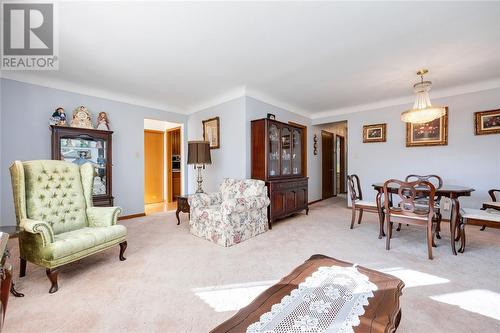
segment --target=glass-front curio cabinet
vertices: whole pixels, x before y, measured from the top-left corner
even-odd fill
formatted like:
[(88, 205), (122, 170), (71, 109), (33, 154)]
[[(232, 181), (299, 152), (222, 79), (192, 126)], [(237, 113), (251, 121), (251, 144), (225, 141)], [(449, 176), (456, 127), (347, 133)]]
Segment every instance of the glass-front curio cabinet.
[(52, 159), (66, 161), (80, 165), (86, 163), (91, 163), (94, 168), (93, 191), (93, 201), (95, 206), (113, 206), (112, 185), (112, 131), (99, 130), (91, 129), (52, 125)]
[(307, 197), (308, 187), (308, 179), (305, 174), (306, 152), (305, 128), (291, 124), (285, 123), (270, 119), (259, 119), (251, 121), (252, 163), (252, 178), (266, 181), (271, 202), (269, 213), (270, 228), (273, 221), (279, 218), (287, 216), (302, 210), (308, 211)]

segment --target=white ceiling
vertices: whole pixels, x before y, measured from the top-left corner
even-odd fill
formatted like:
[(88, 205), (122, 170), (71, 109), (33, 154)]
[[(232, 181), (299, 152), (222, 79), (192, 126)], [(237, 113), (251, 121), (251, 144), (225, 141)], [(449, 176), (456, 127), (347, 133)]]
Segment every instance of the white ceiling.
[(244, 94), (253, 96), (314, 118), (336, 113), (354, 111), (392, 103), (410, 103), (416, 68), (427, 67), (434, 85), (432, 97), (500, 86), (500, 2), (468, 2), (189, 2), (84, 2), (59, 4), (60, 71), (18, 72), (3, 72), (4, 77), (185, 113), (193, 112), (211, 104)]

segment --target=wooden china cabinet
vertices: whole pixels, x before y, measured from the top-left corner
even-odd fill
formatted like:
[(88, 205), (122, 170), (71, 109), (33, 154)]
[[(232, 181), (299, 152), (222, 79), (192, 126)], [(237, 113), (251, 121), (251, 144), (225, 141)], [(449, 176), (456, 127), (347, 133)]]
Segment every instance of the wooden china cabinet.
[(112, 185), (112, 131), (101, 130), (63, 126), (59, 126), (51, 125), (52, 135), (52, 154), (51, 158), (54, 160), (62, 160), (71, 162), (79, 165), (85, 163), (89, 162), (93, 164), (95, 169), (93, 187), (93, 202), (95, 206), (113, 206)]
[(304, 210), (308, 213), (308, 179), (305, 175), (306, 151), (303, 128), (269, 119), (260, 119), (251, 121), (252, 163), (252, 178), (265, 181), (268, 188), (268, 194), (271, 201), (268, 211), (269, 227), (272, 228), (272, 224), (276, 220)]

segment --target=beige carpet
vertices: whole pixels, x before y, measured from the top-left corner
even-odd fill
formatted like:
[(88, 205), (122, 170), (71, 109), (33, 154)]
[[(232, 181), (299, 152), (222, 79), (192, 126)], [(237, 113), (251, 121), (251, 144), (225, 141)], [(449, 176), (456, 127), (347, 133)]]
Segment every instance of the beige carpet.
[(187, 214), (183, 214), (182, 224), (177, 227), (174, 213), (166, 213), (125, 221), (129, 231), (127, 257), (125, 262), (118, 261), (118, 248), (85, 259), (62, 268), (60, 275), (60, 289), (56, 294), (48, 295), (49, 283), (42, 268), (29, 264), (26, 278), (18, 279), (17, 244), (12, 243), (17, 289), (27, 295), (23, 298), (10, 297), (4, 332), (205, 332), (232, 316), (238, 308), (253, 298), (262, 290), (286, 274), (313, 254), (320, 253), (375, 269), (382, 269), (400, 276), (407, 284), (402, 297), (402, 321), (398, 332), (500, 332), (500, 230), (479, 231), (477, 227), (468, 227), (468, 247), (466, 253), (452, 256), (449, 244), (449, 234), (445, 231), (434, 252), (435, 260), (427, 260), (424, 230), (416, 227), (406, 227), (393, 238), (391, 251), (385, 251), (385, 240), (379, 240), (375, 215), (366, 213), (362, 224), (349, 231), (350, 211), (334, 200), (328, 200), (312, 206), (309, 216), (300, 215), (278, 222), (271, 231), (231, 248), (223, 248), (188, 234)]

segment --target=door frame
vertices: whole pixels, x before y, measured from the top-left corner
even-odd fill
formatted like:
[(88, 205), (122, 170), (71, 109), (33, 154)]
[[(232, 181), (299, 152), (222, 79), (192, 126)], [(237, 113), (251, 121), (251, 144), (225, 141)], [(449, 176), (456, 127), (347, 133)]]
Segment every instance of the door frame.
[[(321, 166), (322, 172), (321, 170), (322, 180), (322, 200), (335, 196), (336, 181), (335, 178), (335, 157), (334, 153), (335, 149), (335, 135), (332, 133), (321, 129), (321, 160), (322, 158)], [(332, 190), (330, 196), (326, 191), (325, 182), (323, 178), (326, 173), (324, 162), (325, 158), (326, 151), (323, 144), (324, 137), (330, 137), (332, 144), (332, 150), (330, 153), (332, 157), (332, 165), (329, 171), (331, 182)]]
[[(182, 126), (178, 126), (171, 128), (167, 129), (165, 133), (166, 137), (166, 161), (167, 165), (166, 170), (166, 182), (167, 180), (166, 187), (166, 201), (170, 203), (174, 201), (173, 194), (172, 196), (173, 191), (172, 168), (172, 147), (171, 143), (172, 137), (172, 132), (179, 130), (180, 135), (181, 155), (181, 160), (182, 162), (182, 150), (183, 152), (182, 145), (183, 145)], [(182, 193), (182, 176), (183, 168), (181, 163), (181, 195)]]
[[(334, 165), (335, 169), (337, 168), (336, 158), (341, 157), (339, 162), (340, 166), (339, 175), (340, 173), (339, 186), (340, 190), (337, 194), (341, 194), (346, 193), (346, 174), (347, 176), (346, 167), (346, 151), (345, 136), (335, 134), (335, 144), (334, 148), (335, 152), (335, 161)], [(337, 140), (340, 140), (340, 152), (337, 151)], [(335, 170), (336, 174), (338, 170)], [(335, 186), (335, 190), (338, 188)]]

